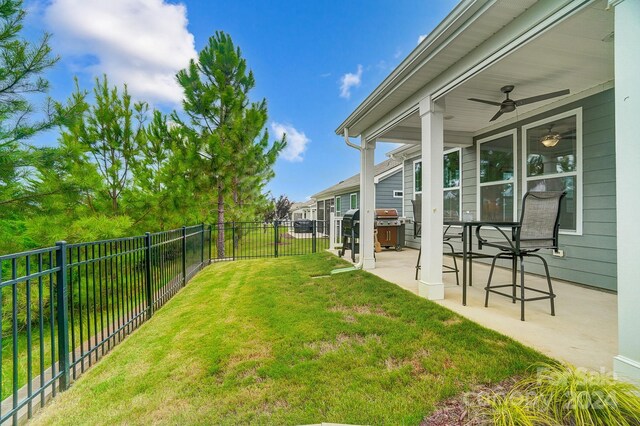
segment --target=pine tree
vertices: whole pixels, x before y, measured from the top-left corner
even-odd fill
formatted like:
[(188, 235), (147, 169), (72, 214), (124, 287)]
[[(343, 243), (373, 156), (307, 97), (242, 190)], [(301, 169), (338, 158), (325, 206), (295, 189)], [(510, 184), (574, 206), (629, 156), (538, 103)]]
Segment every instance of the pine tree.
[(133, 103), (125, 85), (121, 95), (116, 87), (110, 88), (106, 74), (101, 80), (97, 78), (93, 92), (94, 96), (94, 104), (90, 105), (84, 101), (85, 93), (80, 90), (76, 82), (76, 91), (69, 102), (72, 106), (75, 101), (82, 106), (76, 108), (77, 113), (74, 118), (66, 121), (61, 137), (62, 144), (68, 147), (76, 144), (96, 168), (102, 179), (102, 187), (98, 194), (98, 201), (107, 200), (110, 215), (123, 214), (120, 203), (123, 193), (131, 186), (132, 180), (131, 168), (139, 149), (144, 133), (144, 125), (147, 118), (148, 106), (143, 102)]
[(49, 45), (49, 35), (45, 33), (39, 42), (31, 43), (23, 39), (20, 35), (25, 14), (20, 0), (0, 0), (0, 253), (22, 249), (21, 244), (16, 245), (24, 226), (24, 216), (22, 208), (31, 196), (26, 189), (25, 182), (33, 160), (28, 148), (21, 144), (34, 134), (53, 125), (53, 120), (48, 108), (44, 109), (44, 119), (34, 121), (31, 116), (36, 110), (27, 97), (43, 95), (48, 91), (48, 83), (42, 76), (43, 72), (54, 65), (57, 59), (51, 52)]
[(207, 46), (199, 53), (197, 62), (192, 60), (188, 68), (179, 72), (176, 78), (184, 91), (183, 109), (189, 120), (187, 124), (175, 113), (172, 118), (183, 127), (185, 150), (191, 153), (193, 164), (206, 179), (206, 187), (215, 193), (216, 219), (219, 230), (217, 244), (219, 256), (224, 257), (224, 224), (228, 206), (232, 206), (233, 219), (242, 217), (240, 212), (256, 211), (251, 207), (260, 202), (261, 192), (267, 179), (273, 176), (272, 167), (278, 154), (285, 145), (284, 139), (269, 146), (269, 137), (264, 127), (267, 119), (266, 100), (250, 104), (249, 91), (256, 85), (253, 73), (249, 70), (239, 48), (235, 47), (230, 36), (222, 32), (218, 32), (209, 39)]

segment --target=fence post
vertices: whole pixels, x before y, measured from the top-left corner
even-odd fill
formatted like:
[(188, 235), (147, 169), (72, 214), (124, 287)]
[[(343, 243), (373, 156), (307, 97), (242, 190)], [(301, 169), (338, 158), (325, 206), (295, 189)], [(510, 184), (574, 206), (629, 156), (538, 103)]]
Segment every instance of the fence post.
[(317, 247), (317, 222), (316, 220), (312, 220), (312, 253), (316, 253)]
[(145, 236), (145, 266), (146, 286), (147, 308), (147, 317), (150, 318), (153, 314), (153, 298), (152, 285), (151, 262), (152, 264), (151, 255), (151, 233), (146, 231)]
[(69, 387), (70, 377), (69, 343), (68, 304), (67, 261), (67, 244), (64, 240), (56, 243), (58, 249), (56, 253), (56, 265), (59, 269), (57, 272), (56, 295), (57, 309), (58, 347), (59, 369), (62, 374), (60, 378), (59, 385), (60, 390), (64, 391)]
[(236, 253), (236, 224), (234, 220), (232, 223), (232, 260), (235, 261)]
[(205, 236), (204, 238), (205, 232), (205, 225), (203, 222), (201, 225), (202, 230), (201, 231), (201, 250), (200, 267), (201, 269), (204, 265), (204, 246)]
[(183, 286), (186, 286), (187, 273), (186, 264), (186, 226), (182, 226), (182, 260), (183, 282)]
[[(328, 235), (329, 233), (329, 249), (333, 250), (336, 244), (336, 234), (337, 228), (335, 218), (335, 214), (334, 212), (330, 212), (329, 222), (328, 224), (329, 230)], [(326, 235), (326, 230), (325, 233)]]
[(211, 264), (212, 260), (212, 246), (213, 234), (212, 229), (213, 231), (213, 226), (211, 223), (209, 226), (209, 252), (208, 256), (209, 258), (208, 263)]
[(277, 259), (278, 255), (278, 241), (279, 237), (278, 224), (278, 220), (274, 220), (274, 255)]

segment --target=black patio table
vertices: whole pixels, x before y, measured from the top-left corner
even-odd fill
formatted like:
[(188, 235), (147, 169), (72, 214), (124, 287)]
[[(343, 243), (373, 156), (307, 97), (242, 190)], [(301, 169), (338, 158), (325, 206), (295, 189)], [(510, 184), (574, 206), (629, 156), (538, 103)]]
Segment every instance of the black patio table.
[(491, 258), (494, 256), (473, 251), (472, 243), (473, 237), (471, 229), (486, 225), (509, 228), (513, 228), (519, 225), (519, 222), (495, 221), (471, 221), (449, 220), (442, 221), (445, 226), (458, 226), (462, 227), (462, 236), (463, 248), (462, 255), (463, 265), (462, 270), (463, 274), (462, 285), (462, 304), (466, 307), (467, 289), (467, 269), (469, 277), (468, 285), (472, 287), (472, 260), (482, 258)]

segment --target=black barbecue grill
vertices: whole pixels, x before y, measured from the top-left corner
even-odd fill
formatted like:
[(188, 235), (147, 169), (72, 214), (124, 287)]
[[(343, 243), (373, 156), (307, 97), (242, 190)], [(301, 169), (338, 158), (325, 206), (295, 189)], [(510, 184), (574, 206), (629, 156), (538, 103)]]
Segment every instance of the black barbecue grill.
[(338, 251), (339, 257), (342, 257), (347, 249), (351, 249), (351, 258), (354, 263), (355, 261), (355, 254), (359, 253), (359, 235), (360, 213), (359, 209), (349, 209), (344, 215), (342, 221), (342, 248)]
[(398, 251), (401, 250), (405, 243), (405, 223), (404, 218), (400, 218), (397, 209), (391, 208), (382, 208), (378, 209), (375, 209), (374, 225), (377, 230), (377, 240), (381, 247), (392, 248)]

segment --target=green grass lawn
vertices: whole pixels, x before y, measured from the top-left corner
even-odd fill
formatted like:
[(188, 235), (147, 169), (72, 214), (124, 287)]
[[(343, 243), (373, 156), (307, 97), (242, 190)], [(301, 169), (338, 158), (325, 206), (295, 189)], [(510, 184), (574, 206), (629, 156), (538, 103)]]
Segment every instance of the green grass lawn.
[(496, 382), (522, 371), (545, 357), (497, 333), (489, 331), (433, 303), (420, 298), (370, 274), (360, 271), (319, 278), (346, 263), (326, 253), (306, 256), (221, 263), (207, 267), (149, 321), (76, 382), (70, 390), (57, 397), (34, 422), (38, 424), (302, 424), (326, 422), (361, 424), (418, 424), (439, 401), (469, 389), (474, 384)]

